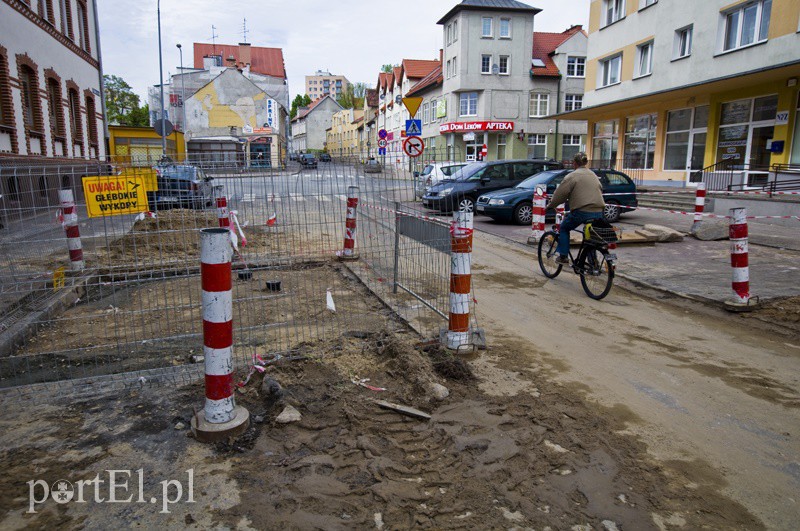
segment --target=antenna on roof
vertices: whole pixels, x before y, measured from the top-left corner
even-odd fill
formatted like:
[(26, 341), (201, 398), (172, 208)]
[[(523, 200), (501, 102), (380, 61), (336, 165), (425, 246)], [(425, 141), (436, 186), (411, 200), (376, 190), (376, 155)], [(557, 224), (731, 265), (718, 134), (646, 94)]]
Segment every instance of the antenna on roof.
[(219, 35), (216, 33), (216, 29), (215, 25), (212, 24), (212, 34), (211, 38), (212, 42), (213, 54), (215, 55), (217, 54), (216, 49), (216, 39)]
[(243, 20), (243, 28), (242, 32), (243, 36), (243, 42), (245, 43), (249, 42), (247, 40), (247, 34), (250, 32), (247, 30), (246, 21), (246, 16)]

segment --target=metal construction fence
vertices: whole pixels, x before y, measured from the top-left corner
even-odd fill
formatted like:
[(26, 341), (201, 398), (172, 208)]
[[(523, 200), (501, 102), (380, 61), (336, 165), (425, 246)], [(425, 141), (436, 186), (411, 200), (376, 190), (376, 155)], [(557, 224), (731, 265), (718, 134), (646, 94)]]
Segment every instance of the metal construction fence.
[[(201, 305), (199, 230), (228, 223), (237, 249), (233, 265), (234, 350), (237, 368), (292, 355), (315, 356), (320, 344), (335, 345), (344, 335), (384, 333), (392, 315), (398, 314), (425, 336), (435, 336), (447, 323), (450, 264), (449, 217), (431, 218), (414, 203), (416, 179), (406, 164), (387, 164), (377, 173), (367, 173), (358, 161), (336, 159), (308, 169), (293, 162), (285, 169), (258, 168), (244, 173), (237, 167), (216, 166), (213, 174), (194, 173), (184, 182), (174, 173), (118, 164), (11, 166), (0, 167), (5, 192), (0, 208), (0, 391), (4, 396), (23, 395), (38, 385), (88, 388), (163, 380), (186, 382), (202, 374), (203, 328)], [(357, 197), (355, 260), (341, 260), (349, 195)], [(227, 212), (216, 207), (218, 197), (227, 200)], [(64, 200), (70, 195), (75, 200), (74, 212)]]

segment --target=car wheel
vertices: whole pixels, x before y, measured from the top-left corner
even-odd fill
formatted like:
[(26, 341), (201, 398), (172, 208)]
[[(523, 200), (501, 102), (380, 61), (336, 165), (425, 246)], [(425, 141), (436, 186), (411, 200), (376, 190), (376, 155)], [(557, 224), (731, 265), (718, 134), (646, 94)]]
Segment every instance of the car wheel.
[(472, 199), (468, 197), (464, 197), (459, 200), (458, 206), (458, 210), (464, 212), (474, 212), (474, 203)]
[(532, 211), (532, 204), (527, 202), (521, 202), (515, 209), (513, 215), (513, 219), (516, 224), (523, 225), (527, 225), (531, 224), (533, 212)]
[(605, 204), (603, 215), (605, 220), (611, 223), (618, 221), (620, 217), (621, 210), (618, 204), (611, 202)]

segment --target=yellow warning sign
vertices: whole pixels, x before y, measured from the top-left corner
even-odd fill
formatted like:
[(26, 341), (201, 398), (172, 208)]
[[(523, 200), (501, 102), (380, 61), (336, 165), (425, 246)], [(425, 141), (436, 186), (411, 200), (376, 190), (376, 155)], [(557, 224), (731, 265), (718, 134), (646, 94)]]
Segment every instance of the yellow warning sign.
[(422, 103), (423, 99), (422, 97), (407, 97), (402, 99), (404, 105), (410, 114), (410, 118), (414, 118), (419, 108)]
[(99, 217), (144, 212), (148, 210), (147, 197), (144, 176), (118, 175), (96, 176), (83, 178), (83, 188), (89, 217)]
[(63, 266), (56, 269), (53, 274), (53, 291), (57, 291), (63, 288), (65, 284), (65, 269)]

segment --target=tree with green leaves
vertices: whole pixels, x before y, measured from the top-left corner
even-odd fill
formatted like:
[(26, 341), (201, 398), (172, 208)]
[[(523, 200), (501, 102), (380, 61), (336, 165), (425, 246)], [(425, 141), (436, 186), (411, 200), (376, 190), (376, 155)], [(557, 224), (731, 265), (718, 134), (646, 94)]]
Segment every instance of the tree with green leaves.
[[(114, 75), (104, 75), (104, 83), (107, 118), (110, 124), (115, 125), (138, 126), (145, 126), (149, 125), (149, 121), (148, 110), (143, 111), (140, 107), (140, 99), (138, 95), (134, 93), (132, 88), (125, 80), (118, 76)], [(147, 105), (143, 108), (147, 110)]]
[(337, 97), (337, 101), (344, 109), (359, 109), (363, 108), (364, 99), (363, 96), (363, 83), (361, 83), (362, 87), (361, 91), (362, 95), (361, 97), (355, 97), (355, 89), (353, 84), (348, 84), (346, 89)]
[(383, 64), (380, 71), (384, 73), (391, 73), (393, 70), (393, 68), (400, 66), (396, 64), (395, 65), (389, 64)]
[(294, 119), (296, 116), (299, 108), (307, 106), (311, 104), (311, 98), (307, 94), (303, 95), (298, 94), (292, 102), (290, 113), (290, 119)]

